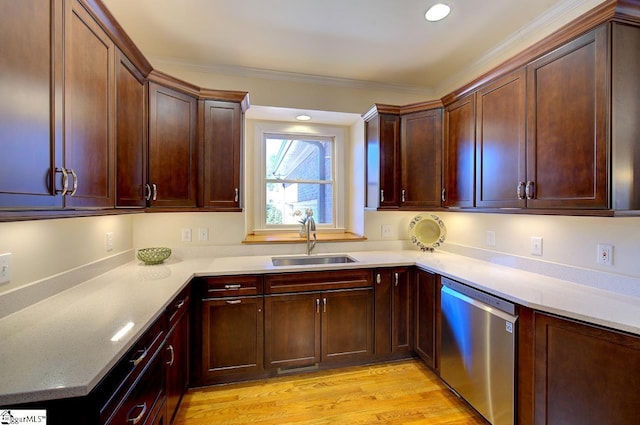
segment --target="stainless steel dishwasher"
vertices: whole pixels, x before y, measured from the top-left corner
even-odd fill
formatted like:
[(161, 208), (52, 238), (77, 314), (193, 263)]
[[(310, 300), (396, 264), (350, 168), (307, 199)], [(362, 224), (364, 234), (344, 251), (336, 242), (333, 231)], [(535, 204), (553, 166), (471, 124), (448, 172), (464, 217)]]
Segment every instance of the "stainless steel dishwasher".
[(514, 304), (468, 286), (443, 277), (442, 281), (441, 298), (442, 327), (441, 332), (441, 357), (440, 370), (441, 378), (456, 392), (470, 404), (493, 425), (513, 425), (515, 421), (514, 415), (515, 391), (515, 339), (517, 320)]

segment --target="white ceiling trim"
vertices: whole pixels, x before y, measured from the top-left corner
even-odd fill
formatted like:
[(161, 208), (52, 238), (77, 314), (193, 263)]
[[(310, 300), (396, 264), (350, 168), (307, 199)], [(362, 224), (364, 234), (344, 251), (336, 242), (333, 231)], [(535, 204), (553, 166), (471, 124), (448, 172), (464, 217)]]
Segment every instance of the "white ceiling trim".
[(355, 88), (360, 89), (370, 89), (391, 90), (410, 93), (420, 94), (428, 97), (433, 95), (433, 89), (399, 84), (391, 84), (353, 79), (281, 71), (235, 66), (213, 65), (206, 65), (196, 64), (172, 58), (150, 56), (148, 59), (154, 66), (160, 69), (164, 66), (198, 72), (240, 77), (296, 82), (331, 86)]

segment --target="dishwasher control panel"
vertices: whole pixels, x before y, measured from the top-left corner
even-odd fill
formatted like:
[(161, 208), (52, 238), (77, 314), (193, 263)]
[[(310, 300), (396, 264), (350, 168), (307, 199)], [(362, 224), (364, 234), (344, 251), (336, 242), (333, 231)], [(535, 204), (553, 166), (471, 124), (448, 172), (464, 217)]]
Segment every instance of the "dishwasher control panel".
[(482, 291), (445, 277), (441, 278), (442, 285), (447, 286), (456, 291), (476, 300), (480, 301), (490, 306), (515, 316), (515, 311), (516, 309), (515, 304)]

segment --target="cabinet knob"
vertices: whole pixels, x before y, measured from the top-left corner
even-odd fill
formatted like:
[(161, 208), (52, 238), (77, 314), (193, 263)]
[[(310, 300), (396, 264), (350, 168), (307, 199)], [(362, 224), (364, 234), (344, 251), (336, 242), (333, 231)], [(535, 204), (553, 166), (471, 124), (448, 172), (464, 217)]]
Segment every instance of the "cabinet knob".
[(320, 298), (316, 299), (316, 313), (320, 313), (320, 299), (318, 299)]
[(397, 287), (399, 283), (399, 273), (396, 272), (395, 275), (395, 286)]
[(323, 298), (323, 312), (326, 313), (327, 309), (327, 298)]
[(405, 202), (405, 197), (406, 191), (403, 189), (401, 192), (401, 202)]
[(157, 186), (154, 182), (154, 184), (152, 184), (152, 200), (155, 201), (157, 200)]
[[(145, 416), (147, 409), (147, 405), (145, 401), (143, 404), (138, 404), (131, 409), (127, 418), (127, 423), (134, 425), (138, 424), (143, 418)], [(131, 418), (131, 412), (132, 412), (136, 409), (141, 409), (140, 413), (135, 417)]]
[(380, 190), (380, 201), (381, 203), (384, 202), (384, 190)]
[(238, 299), (233, 299), (235, 300), (227, 300), (226, 303), (231, 305), (240, 304), (242, 303), (242, 300)]
[(151, 198), (152, 193), (151, 186), (147, 183), (146, 185), (145, 183), (144, 195), (144, 199), (145, 201), (149, 201)]
[(443, 203), (446, 202), (446, 188), (443, 188), (441, 194), (441, 200)]
[(234, 201), (235, 202), (237, 203), (239, 200), (239, 189), (237, 188), (235, 188), (235, 192)]
[(376, 283), (379, 284), (380, 284), (382, 279), (381, 280), (381, 276), (379, 272), (377, 275), (376, 273)]

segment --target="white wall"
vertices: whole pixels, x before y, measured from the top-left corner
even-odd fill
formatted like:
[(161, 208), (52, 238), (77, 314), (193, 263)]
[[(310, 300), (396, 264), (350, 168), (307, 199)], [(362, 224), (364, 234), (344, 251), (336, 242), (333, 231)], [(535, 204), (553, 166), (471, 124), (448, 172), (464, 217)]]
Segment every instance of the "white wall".
[[(0, 294), (50, 276), (132, 249), (133, 245), (133, 214), (109, 216), (54, 219), (0, 223), (0, 253), (11, 253), (11, 270), (12, 278), (10, 283), (0, 285)], [(106, 251), (106, 232), (114, 232), (114, 248), (111, 252)]]

